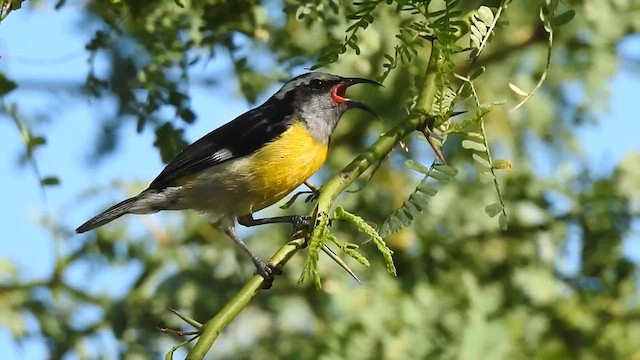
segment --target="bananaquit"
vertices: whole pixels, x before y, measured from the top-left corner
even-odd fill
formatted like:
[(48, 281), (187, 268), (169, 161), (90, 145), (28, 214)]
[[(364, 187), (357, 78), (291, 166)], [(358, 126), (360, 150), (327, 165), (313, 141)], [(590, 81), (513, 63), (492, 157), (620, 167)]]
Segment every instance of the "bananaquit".
[(138, 195), (117, 204), (97, 215), (76, 229), (76, 233), (83, 233), (108, 223), (126, 214), (147, 214), (165, 210), (179, 210), (192, 209), (212, 214), (217, 217), (217, 223), (234, 242), (250, 257), (260, 275), (270, 283), (280, 270), (255, 256), (235, 232), (235, 222), (248, 226), (276, 223), (291, 223), (296, 228), (308, 225), (310, 218), (301, 216), (285, 216), (261, 219), (254, 219), (252, 213), (276, 203), (303, 183), (322, 166), (326, 159), (331, 135), (343, 114), (349, 109), (358, 108), (376, 114), (364, 104), (345, 97), (346, 89), (352, 85), (362, 83), (382, 85), (374, 81), (361, 78), (346, 78), (323, 73), (313, 72), (301, 75), (289, 81), (264, 103), (209, 133), (189, 146), (173, 159), (151, 183), (149, 187)]

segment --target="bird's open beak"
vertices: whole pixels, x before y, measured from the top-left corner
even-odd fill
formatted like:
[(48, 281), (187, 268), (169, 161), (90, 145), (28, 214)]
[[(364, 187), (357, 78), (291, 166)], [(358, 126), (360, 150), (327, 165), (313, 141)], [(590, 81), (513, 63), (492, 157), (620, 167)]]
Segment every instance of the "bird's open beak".
[(363, 78), (343, 78), (341, 82), (333, 88), (332, 93), (332, 97), (338, 102), (347, 104), (349, 107), (361, 109), (375, 116), (378, 116), (378, 114), (365, 104), (345, 97), (345, 95), (347, 88), (353, 85), (360, 84), (371, 84), (379, 86), (383, 85), (375, 81)]

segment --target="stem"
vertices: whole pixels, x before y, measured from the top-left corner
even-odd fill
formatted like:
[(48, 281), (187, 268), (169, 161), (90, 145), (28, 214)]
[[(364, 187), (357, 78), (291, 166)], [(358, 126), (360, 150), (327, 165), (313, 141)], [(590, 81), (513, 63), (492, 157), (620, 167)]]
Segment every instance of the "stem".
[[(223, 330), (250, 302), (261, 290), (264, 279), (259, 275), (255, 275), (249, 281), (216, 315), (203, 326), (199, 339), (187, 356), (186, 360), (202, 360), (217, 338)], [(269, 262), (281, 268), (300, 248), (304, 247), (305, 239), (298, 239), (289, 242), (281, 247), (271, 258)]]

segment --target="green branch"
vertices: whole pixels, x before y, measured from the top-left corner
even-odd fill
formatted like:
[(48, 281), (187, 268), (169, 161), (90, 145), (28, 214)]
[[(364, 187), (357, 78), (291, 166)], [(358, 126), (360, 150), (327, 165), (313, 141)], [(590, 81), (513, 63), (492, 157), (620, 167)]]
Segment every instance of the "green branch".
[[(307, 261), (313, 258), (312, 249), (320, 250), (325, 239), (322, 235), (328, 225), (329, 213), (337, 197), (352, 183), (370, 167), (386, 157), (405, 137), (414, 131), (426, 127), (429, 122), (434, 120), (434, 116), (419, 116), (410, 118), (386, 132), (364, 152), (357, 157), (338, 174), (323, 185), (319, 193), (317, 205), (314, 212), (318, 224), (312, 232), (309, 243), (309, 256)], [(224, 308), (203, 326), (198, 340), (187, 356), (187, 360), (202, 360), (222, 331), (250, 302), (262, 289), (263, 277), (256, 275), (228, 302)], [(418, 109), (428, 114), (437, 89), (436, 79), (440, 53), (436, 46), (432, 46), (431, 52), (424, 80), (417, 103)], [(281, 247), (269, 261), (280, 268), (299, 250), (305, 245), (304, 239), (299, 239), (290, 242)], [(313, 260), (311, 265), (317, 268), (317, 264)]]
[[(202, 360), (217, 338), (223, 330), (250, 302), (261, 290), (264, 279), (259, 275), (255, 275), (217, 314), (202, 327), (200, 336), (197, 342), (188, 354), (186, 360)], [(271, 258), (269, 262), (280, 268), (300, 249), (304, 247), (305, 242), (304, 239), (298, 239), (289, 242), (280, 248)]]

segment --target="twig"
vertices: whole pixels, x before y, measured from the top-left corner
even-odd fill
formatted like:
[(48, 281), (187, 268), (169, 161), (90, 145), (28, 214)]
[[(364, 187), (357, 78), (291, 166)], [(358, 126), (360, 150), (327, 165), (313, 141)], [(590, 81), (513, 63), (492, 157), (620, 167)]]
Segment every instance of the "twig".
[[(202, 327), (201, 334), (196, 343), (187, 356), (187, 360), (202, 360), (222, 331), (250, 302), (262, 289), (264, 278), (259, 275), (255, 275), (249, 281), (217, 314)], [(298, 239), (289, 242), (281, 247), (273, 256), (269, 262), (280, 268), (300, 249), (304, 247), (305, 243), (305, 239)]]

